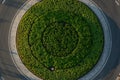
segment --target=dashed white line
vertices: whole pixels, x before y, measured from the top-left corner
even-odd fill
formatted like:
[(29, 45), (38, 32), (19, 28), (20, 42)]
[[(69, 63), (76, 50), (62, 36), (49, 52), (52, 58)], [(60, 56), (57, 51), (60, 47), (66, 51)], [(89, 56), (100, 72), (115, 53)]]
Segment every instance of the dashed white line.
[(4, 4), (6, 0), (2, 0), (2, 4)]
[(115, 0), (115, 2), (119, 7), (120, 3), (120, 0)]

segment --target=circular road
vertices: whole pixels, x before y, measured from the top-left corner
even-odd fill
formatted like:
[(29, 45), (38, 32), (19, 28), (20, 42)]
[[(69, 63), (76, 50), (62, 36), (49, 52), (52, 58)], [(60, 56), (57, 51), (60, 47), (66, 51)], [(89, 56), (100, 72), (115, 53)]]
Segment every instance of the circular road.
[[(10, 26), (14, 16), (19, 8), (23, 5), (26, 0), (0, 0), (0, 80), (30, 80), (30, 78), (28, 78), (19, 72), (16, 67), (12, 59), (10, 54), (8, 42), (8, 38)], [(94, 80), (117, 80), (119, 78), (120, 68), (120, 34), (119, 36), (120, 32), (120, 0), (108, 0), (110, 1), (104, 0), (93, 0), (96, 4), (97, 5), (102, 9), (107, 18), (110, 25), (112, 36), (112, 45), (111, 54), (109, 58), (107, 63), (104, 68), (98, 76), (96, 76)]]

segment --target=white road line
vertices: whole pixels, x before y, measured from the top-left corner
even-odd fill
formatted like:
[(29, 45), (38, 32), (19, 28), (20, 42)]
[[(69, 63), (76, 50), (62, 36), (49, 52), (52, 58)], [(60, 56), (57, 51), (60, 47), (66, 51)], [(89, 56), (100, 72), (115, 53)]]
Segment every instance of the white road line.
[(120, 77), (117, 77), (116, 80), (120, 80)]
[(120, 72), (118, 76), (116, 79), (116, 80), (120, 80)]
[(120, 3), (120, 0), (115, 0), (115, 2), (119, 7)]
[(1, 80), (5, 80), (2, 76), (1, 79)]
[(2, 3), (3, 4), (4, 4), (6, 0), (3, 0)]

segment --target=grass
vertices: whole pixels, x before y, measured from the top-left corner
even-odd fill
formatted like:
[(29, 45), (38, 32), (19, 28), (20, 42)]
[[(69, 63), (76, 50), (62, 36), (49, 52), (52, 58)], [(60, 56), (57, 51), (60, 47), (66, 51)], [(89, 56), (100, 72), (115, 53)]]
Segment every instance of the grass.
[(76, 80), (83, 76), (93, 68), (99, 59), (100, 56), (102, 52), (104, 40), (103, 42), (103, 34), (101, 26), (98, 19), (94, 13), (84, 4), (80, 2), (77, 0), (43, 0), (43, 1), (36, 4), (27, 11), (20, 22), (18, 27), (16, 41), (17, 45), (17, 49), (20, 57), (25, 66), (32, 72), (39, 77), (45, 80)]

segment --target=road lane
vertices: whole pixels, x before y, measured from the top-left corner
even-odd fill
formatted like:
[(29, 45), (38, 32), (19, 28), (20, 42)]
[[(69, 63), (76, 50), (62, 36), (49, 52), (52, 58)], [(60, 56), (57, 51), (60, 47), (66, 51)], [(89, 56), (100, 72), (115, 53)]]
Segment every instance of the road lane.
[[(26, 80), (23, 75), (20, 74), (13, 62), (11, 58), (10, 51), (9, 53), (8, 40), (8, 35), (10, 27), (11, 22), (15, 14), (19, 8), (23, 3), (23, 0), (7, 0), (5, 1), (5, 0), (1, 3), (0, 2), (0, 72), (1, 76), (5, 79), (3, 80)], [(3, 3), (4, 1), (4, 4), (1, 4)]]
[(103, 10), (107, 17), (110, 24), (112, 35), (112, 42), (113, 40), (112, 44), (112, 48), (111, 55), (108, 62), (107, 63), (104, 69), (103, 70), (94, 80), (100, 79), (105, 80), (115, 80), (120, 72), (120, 66), (119, 68), (120, 62), (119, 64), (120, 58), (120, 8), (119, 4), (118, 4), (119, 2), (118, 1), (120, 0), (116, 0), (118, 3), (116, 3), (115, 0), (109, 0), (110, 1), (104, 0), (92, 0), (95, 1), (96, 4)]

